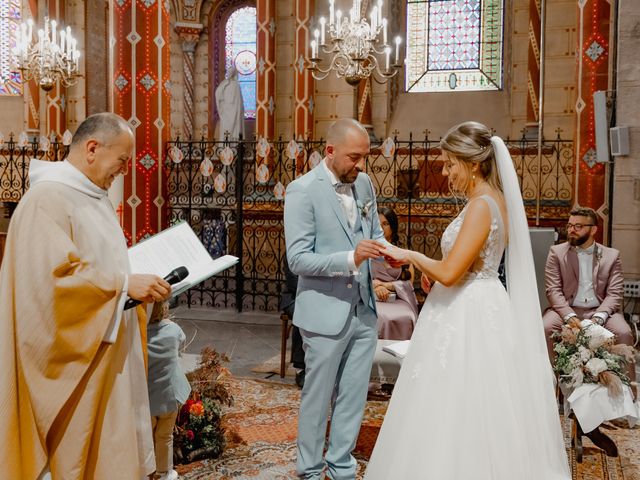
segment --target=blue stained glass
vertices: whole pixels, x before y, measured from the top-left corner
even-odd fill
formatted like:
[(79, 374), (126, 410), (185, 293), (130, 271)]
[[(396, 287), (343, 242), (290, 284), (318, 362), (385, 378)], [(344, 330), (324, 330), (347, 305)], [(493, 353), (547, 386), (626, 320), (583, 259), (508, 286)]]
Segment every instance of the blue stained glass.
[(230, 16), (227, 22), (225, 32), (225, 65), (227, 72), (232, 65), (238, 70), (238, 79), (243, 97), (245, 118), (255, 118), (256, 112), (256, 54), (257, 50), (256, 43), (256, 9), (252, 7), (243, 7), (234, 11)]
[(22, 80), (21, 75), (13, 70), (12, 59), (12, 51), (15, 46), (18, 27), (18, 23), (21, 17), (20, 8), (20, 0), (2, 0), (0, 3), (0, 96), (22, 95)]
[(457, 69), (478, 68), (480, 54), (479, 50), (480, 22), (480, 0), (474, 0), (458, 1), (454, 0), (434, 3), (430, 5), (428, 22), (429, 40), (429, 47), (428, 66), (429, 70), (450, 70)]
[(407, 40), (408, 38), (406, 89), (411, 92), (469, 90), (497, 90), (502, 88), (502, 74), (503, 0), (407, 0)]

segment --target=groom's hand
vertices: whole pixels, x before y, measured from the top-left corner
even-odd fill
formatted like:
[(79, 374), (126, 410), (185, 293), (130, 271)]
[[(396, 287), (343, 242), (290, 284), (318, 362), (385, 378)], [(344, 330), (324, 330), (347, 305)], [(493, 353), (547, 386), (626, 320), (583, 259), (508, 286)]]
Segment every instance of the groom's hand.
[(377, 241), (365, 239), (360, 241), (356, 247), (354, 254), (354, 261), (356, 266), (359, 267), (362, 262), (367, 259), (372, 259), (377, 258), (383, 256), (385, 245)]

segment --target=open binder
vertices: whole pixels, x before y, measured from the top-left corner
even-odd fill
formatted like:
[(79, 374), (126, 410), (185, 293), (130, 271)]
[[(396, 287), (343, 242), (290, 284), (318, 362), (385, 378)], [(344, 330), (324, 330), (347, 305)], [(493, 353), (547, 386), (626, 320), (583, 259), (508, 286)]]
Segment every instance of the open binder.
[(176, 296), (191, 288), (210, 277), (229, 268), (238, 262), (238, 257), (226, 255), (216, 259), (212, 258), (188, 223), (181, 222), (137, 244), (129, 249), (128, 252), (132, 273), (148, 273), (164, 277), (177, 267), (184, 266), (188, 269), (189, 275), (182, 281), (174, 285), (172, 289), (172, 296)]

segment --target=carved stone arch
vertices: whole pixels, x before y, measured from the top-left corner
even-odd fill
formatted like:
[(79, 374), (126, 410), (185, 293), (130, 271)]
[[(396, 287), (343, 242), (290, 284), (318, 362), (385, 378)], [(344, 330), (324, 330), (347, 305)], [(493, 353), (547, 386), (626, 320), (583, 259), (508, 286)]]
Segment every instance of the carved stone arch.
[[(204, 25), (209, 34), (209, 97), (209, 131), (212, 136), (215, 128), (215, 122), (218, 116), (215, 103), (215, 90), (219, 84), (224, 78), (225, 73), (224, 62), (225, 30), (227, 21), (231, 14), (238, 9), (244, 7), (252, 7), (256, 8), (256, 4), (255, 0), (224, 0), (217, 2), (212, 2), (211, 8), (208, 13), (208, 23)], [(247, 131), (252, 131), (255, 129), (251, 128)]]

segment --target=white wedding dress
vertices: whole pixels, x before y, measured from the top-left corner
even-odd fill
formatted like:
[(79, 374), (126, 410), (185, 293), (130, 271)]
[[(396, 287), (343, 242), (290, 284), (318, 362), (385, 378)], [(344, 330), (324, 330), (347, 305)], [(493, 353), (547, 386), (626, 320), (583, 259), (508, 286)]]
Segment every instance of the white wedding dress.
[[(527, 368), (520, 369), (521, 345), (530, 340), (518, 331), (518, 313), (498, 277), (498, 268), (505, 246), (506, 234), (499, 208), (490, 196), (482, 196), (492, 211), (491, 230), (479, 256), (479, 266), (450, 288), (436, 282), (429, 294), (422, 310), (389, 405), (387, 413), (365, 475), (365, 480), (570, 480), (557, 411), (552, 414), (539, 414), (550, 418), (536, 418), (535, 404), (552, 402), (551, 409), (555, 408), (550, 366), (545, 383), (545, 399), (529, 397), (534, 394), (526, 387), (531, 379), (521, 379)], [(466, 206), (443, 233), (441, 244), (443, 255), (449, 255), (462, 225), (466, 211)], [(548, 363), (545, 352), (541, 361)]]

